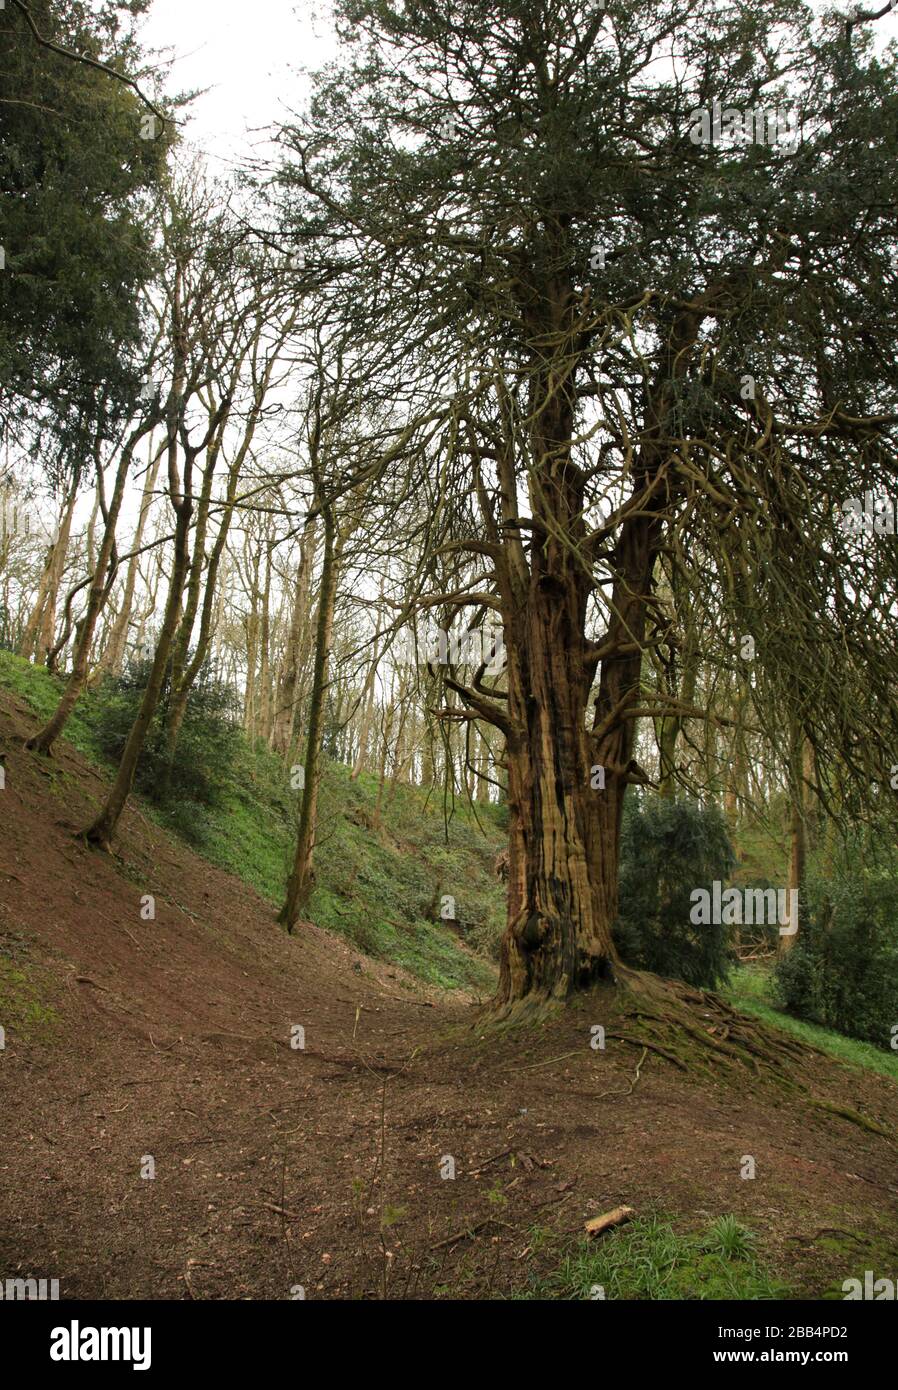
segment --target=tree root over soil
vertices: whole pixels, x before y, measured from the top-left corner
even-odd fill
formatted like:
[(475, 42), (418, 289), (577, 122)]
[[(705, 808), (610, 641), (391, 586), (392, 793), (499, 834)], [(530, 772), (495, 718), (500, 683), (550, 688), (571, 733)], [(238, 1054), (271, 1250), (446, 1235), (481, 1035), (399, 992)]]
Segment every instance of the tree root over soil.
[(867, 1131), (892, 1140), (895, 1138), (893, 1132), (880, 1123), (850, 1107), (838, 1104), (826, 1099), (815, 1097), (810, 1097), (807, 1102), (809, 1106), (815, 1107), (844, 1119)]
[[(721, 1067), (749, 1069), (757, 1076), (766, 1076), (789, 1090), (799, 1083), (793, 1072), (802, 1063), (822, 1054), (816, 1049), (734, 1009), (717, 994), (645, 972), (618, 965), (615, 985), (597, 985), (594, 998), (601, 993), (603, 1008), (607, 1008), (606, 1035), (658, 1055), (683, 1072), (701, 1070), (712, 1074)], [(565, 1005), (560, 1000), (533, 997), (492, 1008), (478, 1017), (475, 1027), (479, 1033), (537, 1025), (560, 1015)]]
[(757, 1076), (766, 1075), (780, 1085), (791, 1088), (799, 1081), (793, 1074), (798, 1065), (820, 1055), (819, 1050), (786, 1035), (760, 1021), (739, 1012), (717, 994), (653, 975), (620, 967), (618, 971), (619, 1021), (628, 1023), (628, 1032), (608, 1033), (636, 1046), (650, 1048), (684, 1071), (700, 1067), (712, 1073), (715, 1066), (747, 1068)]

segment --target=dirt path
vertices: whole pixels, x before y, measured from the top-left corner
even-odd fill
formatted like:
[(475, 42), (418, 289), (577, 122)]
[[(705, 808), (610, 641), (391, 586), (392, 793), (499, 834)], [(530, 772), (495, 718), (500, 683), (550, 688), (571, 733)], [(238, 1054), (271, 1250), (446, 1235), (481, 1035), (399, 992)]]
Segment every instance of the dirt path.
[[(363, 956), (311, 924), (291, 939), (275, 927), (271, 908), (242, 883), (199, 859), (132, 810), (125, 816), (116, 860), (85, 850), (74, 837), (101, 792), (102, 779), (66, 746), (47, 764), (22, 751), (21, 741), (33, 726), (23, 704), (2, 696), (0, 748), (6, 750), (6, 788), (0, 795), (0, 991), (5, 997), (6, 1050), (0, 1054), (0, 1276), (58, 1277), (63, 1297), (289, 1298), (300, 1284), (308, 1297), (503, 1296), (558, 1259), (551, 1242), (534, 1251), (533, 1228), (577, 1237), (586, 1219), (620, 1203), (665, 1212), (689, 1228), (731, 1211), (759, 1234), (763, 1256), (798, 1290), (815, 1297), (855, 1268), (814, 1238), (825, 1227), (854, 1233), (856, 1250), (898, 1269), (898, 1180), (895, 1175), (898, 1088), (884, 1079), (815, 1061), (801, 1088), (785, 1095), (769, 1084), (680, 1072), (659, 1056), (641, 1050), (609, 1038), (604, 1052), (590, 1047), (590, 1029), (605, 1006), (597, 994), (536, 1030), (481, 1038), (472, 1006)], [(859, 1110), (887, 1129), (887, 1137), (806, 1104), (811, 1093)], [(739, 1176), (744, 1154), (755, 1157), (756, 1179)], [(141, 899), (155, 896), (155, 920), (143, 920)], [(304, 1029), (304, 1048), (290, 1046), (297, 1027)]]

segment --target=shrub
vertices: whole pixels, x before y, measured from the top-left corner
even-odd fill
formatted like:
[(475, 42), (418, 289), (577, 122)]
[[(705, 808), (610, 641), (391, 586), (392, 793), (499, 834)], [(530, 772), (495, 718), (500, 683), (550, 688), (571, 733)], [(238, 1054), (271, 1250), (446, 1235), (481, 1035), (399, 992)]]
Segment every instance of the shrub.
[(891, 1047), (891, 1028), (898, 1020), (898, 864), (885, 862), (874, 869), (860, 869), (846, 857), (839, 874), (813, 869), (806, 877), (799, 933), (792, 949), (777, 962), (774, 979), (777, 999), (791, 1014), (886, 1048)]
[(716, 988), (725, 982), (732, 959), (727, 925), (695, 925), (690, 919), (693, 889), (710, 888), (714, 880), (725, 881), (734, 865), (734, 854), (723, 815), (717, 807), (704, 808), (692, 801), (645, 796), (626, 797), (622, 827), (618, 917), (613, 935), (622, 959), (628, 964), (705, 988)]
[[(174, 762), (169, 770), (166, 765), (165, 719), (171, 693), (167, 676), (158, 711), (149, 728), (137, 772), (136, 788), (165, 811), (175, 830), (196, 843), (202, 838), (205, 812), (222, 806), (227, 788), (233, 783), (247, 752), (236, 720), (238, 711), (234, 690), (202, 669), (189, 695)], [(114, 761), (120, 758), (149, 678), (150, 663), (142, 660), (130, 663), (121, 676), (106, 678), (94, 694), (92, 718), (99, 751)]]

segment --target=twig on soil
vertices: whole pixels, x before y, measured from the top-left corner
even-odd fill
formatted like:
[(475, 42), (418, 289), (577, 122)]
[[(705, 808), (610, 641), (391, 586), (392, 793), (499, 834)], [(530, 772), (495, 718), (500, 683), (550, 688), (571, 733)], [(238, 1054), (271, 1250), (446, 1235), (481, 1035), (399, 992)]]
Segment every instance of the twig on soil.
[(786, 1239), (810, 1244), (823, 1235), (840, 1235), (851, 1239), (862, 1245), (871, 1245), (869, 1239), (861, 1237), (854, 1233), (840, 1228), (821, 1228), (809, 1236), (793, 1235), (787, 1235)]
[(286, 1227), (286, 1220), (296, 1221), (301, 1220), (301, 1215), (290, 1211), (281, 1205), (270, 1202), (266, 1200), (256, 1204), (265, 1208), (282, 1217), (282, 1227), (291, 1263), (292, 1270), (292, 1252), (290, 1248)]
[(433, 1251), (446, 1247), (465, 1239), (469, 1239), (485, 1227), (494, 1223), (499, 1224), (496, 1217), (490, 1216), (470, 1227), (455, 1233), (444, 1239), (430, 1246), (429, 1249)]
[(514, 1148), (510, 1148), (480, 1162), (475, 1167), (470, 1170), (471, 1176), (478, 1176), (483, 1169), (495, 1162), (515, 1152)]
[(648, 1052), (648, 1048), (644, 1045), (642, 1053), (637, 1065), (634, 1077), (625, 1091), (615, 1090), (603, 1092), (595, 1097), (597, 1099), (609, 1098), (615, 1096), (627, 1096), (631, 1095), (640, 1078), (640, 1072)]
[(583, 1049), (581, 1048), (560, 1055), (549, 1059), (544, 1059), (534, 1063), (527, 1064), (523, 1066), (515, 1065), (508, 1067), (498, 1068), (499, 1072), (518, 1071), (528, 1070), (544, 1066), (567, 1059), (571, 1057), (583, 1055)]
[(585, 1223), (585, 1229), (588, 1236), (592, 1238), (600, 1236), (608, 1230), (630, 1221), (635, 1214), (634, 1208), (625, 1205), (621, 1205), (598, 1217), (592, 1218)]

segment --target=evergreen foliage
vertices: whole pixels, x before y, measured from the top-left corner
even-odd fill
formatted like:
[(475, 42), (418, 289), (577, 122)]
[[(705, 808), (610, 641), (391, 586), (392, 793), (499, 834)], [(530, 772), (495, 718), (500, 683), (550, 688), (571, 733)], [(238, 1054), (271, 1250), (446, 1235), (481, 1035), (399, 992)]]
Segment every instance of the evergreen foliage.
[(726, 881), (735, 861), (724, 817), (717, 807), (704, 807), (692, 801), (652, 796), (629, 796), (625, 802), (622, 828), (619, 914), (613, 935), (622, 958), (630, 965), (706, 988), (716, 988), (725, 982), (732, 957), (726, 925), (695, 925), (690, 921), (691, 892), (698, 888), (710, 888), (714, 880)]
[(776, 996), (791, 1014), (887, 1049), (892, 1045), (894, 1025), (898, 1022), (898, 865), (893, 852), (871, 867), (857, 845), (844, 851), (839, 867), (823, 869), (817, 864), (807, 876), (800, 931), (792, 949), (778, 961), (775, 974)]

